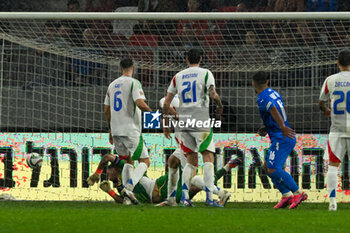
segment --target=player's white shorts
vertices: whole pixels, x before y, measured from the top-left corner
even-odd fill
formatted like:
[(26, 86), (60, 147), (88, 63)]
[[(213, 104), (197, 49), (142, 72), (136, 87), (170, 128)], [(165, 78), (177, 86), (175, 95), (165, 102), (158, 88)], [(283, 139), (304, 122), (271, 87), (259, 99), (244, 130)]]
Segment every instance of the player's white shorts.
[(206, 150), (215, 153), (215, 145), (213, 141), (213, 132), (211, 131), (209, 132), (181, 132), (181, 137), (182, 141), (181, 143), (181, 147), (184, 153), (193, 153), (202, 152)]
[(178, 147), (173, 153), (173, 154), (176, 158), (180, 160), (181, 165), (182, 169), (184, 168), (187, 162), (187, 158), (186, 158), (184, 153), (180, 147)]
[(350, 138), (339, 137), (338, 134), (336, 134), (330, 133), (329, 136), (328, 144), (327, 148), (326, 153), (328, 153), (329, 159), (331, 162), (335, 162), (337, 163), (342, 162), (346, 152), (350, 152)]
[(131, 156), (132, 160), (137, 160), (141, 158), (149, 158), (148, 150), (147, 149), (145, 145), (143, 140), (142, 135), (140, 136), (133, 137), (127, 136), (113, 136), (113, 141), (116, 151), (120, 158), (124, 159), (128, 156)]
[(150, 201), (152, 202), (152, 196), (155, 184), (156, 184), (156, 179), (151, 179), (145, 176), (143, 176), (140, 180), (139, 182), (143, 187), (146, 191), (149, 197), (150, 197)]

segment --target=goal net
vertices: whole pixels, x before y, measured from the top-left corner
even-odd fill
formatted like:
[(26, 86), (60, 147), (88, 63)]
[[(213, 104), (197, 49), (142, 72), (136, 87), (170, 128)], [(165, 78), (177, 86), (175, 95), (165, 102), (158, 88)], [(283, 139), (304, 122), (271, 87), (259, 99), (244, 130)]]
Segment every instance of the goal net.
[[(111, 200), (98, 186), (88, 187), (85, 179), (95, 170), (102, 155), (113, 152), (113, 147), (108, 142), (107, 126), (103, 114), (103, 104), (108, 84), (121, 75), (119, 64), (121, 57), (132, 57), (136, 64), (134, 77), (141, 81), (148, 103), (153, 110), (159, 109), (158, 102), (164, 96), (171, 79), (180, 70), (186, 68), (185, 53), (189, 48), (199, 48), (203, 53), (202, 66), (211, 70), (214, 75), (217, 89), (223, 101), (222, 127), (215, 130), (214, 140), (217, 148), (216, 169), (220, 169), (232, 157), (242, 157), (244, 162), (219, 180), (218, 185), (231, 191), (233, 201), (274, 201), (280, 198), (262, 167), (263, 158), (269, 145), (269, 139), (257, 136), (256, 132), (262, 124), (256, 104), (256, 97), (251, 85), (251, 75), (258, 71), (267, 71), (270, 75), (270, 85), (283, 95), (290, 125), (296, 130), (298, 143), (287, 162), (286, 166), (300, 186), (309, 191), (311, 201), (326, 201), (325, 177), (327, 157), (325, 153), (329, 120), (320, 114), (317, 105), (321, 85), (327, 76), (337, 72), (336, 57), (339, 51), (349, 48), (350, 42), (349, 31), (350, 21), (345, 13), (327, 14), (292, 14), (184, 13), (178, 14), (116, 13), (76, 13), (0, 13), (0, 107), (1, 111), (0, 124), (1, 129), (0, 156), (0, 192), (9, 193), (18, 199), (33, 200)], [(176, 144), (174, 140), (164, 139), (159, 130), (144, 130), (144, 138), (151, 155), (151, 166), (148, 172), (149, 177), (157, 178), (165, 173), (166, 159)], [(25, 162), (26, 154), (35, 151), (45, 158), (41, 169), (29, 169)], [(349, 166), (347, 158), (343, 165), (340, 189), (343, 200), (349, 189)], [(215, 118), (214, 107), (211, 103), (211, 115)], [(204, 197), (198, 194), (197, 201)], [(101, 178), (106, 179), (106, 173)]]

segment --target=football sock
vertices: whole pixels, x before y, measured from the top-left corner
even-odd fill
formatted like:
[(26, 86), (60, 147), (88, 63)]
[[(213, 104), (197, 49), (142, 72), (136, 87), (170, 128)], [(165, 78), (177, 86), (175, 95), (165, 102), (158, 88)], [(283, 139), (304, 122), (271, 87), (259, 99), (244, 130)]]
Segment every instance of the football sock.
[(141, 162), (135, 169), (132, 173), (130, 178), (126, 186), (127, 189), (131, 191), (133, 191), (134, 187), (139, 181), (147, 170), (148, 167), (147, 167), (146, 163)]
[(297, 195), (299, 195), (303, 192), (301, 191), (303, 190), (299, 189), (292, 194)]
[(176, 193), (177, 185), (179, 179), (179, 175), (178, 168), (169, 168), (168, 181), (168, 200), (175, 201), (176, 197)]
[(231, 168), (228, 163), (222, 168), (227, 172), (229, 172)]
[(285, 198), (293, 195), (294, 194), (290, 191), (281, 195), (283, 196), (281, 197)]
[[(191, 184), (199, 188), (200, 189), (205, 191), (205, 184), (203, 178), (197, 175), (195, 176), (191, 179)], [(217, 194), (219, 194), (219, 190), (220, 190), (218, 187), (214, 185), (213, 188), (213, 194), (219, 195)]]
[(226, 174), (229, 170), (228, 171), (224, 168), (222, 168), (218, 170), (215, 172), (215, 178), (214, 176), (215, 181), (215, 185), (219, 179)]
[(133, 166), (131, 164), (127, 163), (125, 163), (122, 171), (122, 182), (124, 186), (126, 185), (128, 181), (131, 177), (131, 174), (133, 170)]
[(207, 193), (207, 201), (213, 201), (213, 192), (215, 188), (214, 185), (214, 168), (213, 163), (209, 162), (205, 162), (203, 167), (204, 173), (204, 183), (206, 187), (205, 190)]
[(191, 184), (197, 187), (202, 190), (205, 190), (205, 186), (203, 178), (197, 175), (195, 176), (191, 179)]
[(336, 190), (338, 183), (338, 167), (332, 166), (328, 166), (327, 181), (327, 188), (331, 204), (332, 203), (334, 203), (336, 199)]
[(298, 186), (291, 175), (282, 169), (280, 168), (278, 169), (277, 169), (269, 176), (272, 178), (276, 179), (277, 183), (282, 182), (286, 188), (294, 193), (299, 190), (299, 188)]
[(182, 199), (189, 199), (189, 190), (191, 179), (193, 175), (196, 167), (191, 164), (187, 163), (184, 168), (182, 175)]

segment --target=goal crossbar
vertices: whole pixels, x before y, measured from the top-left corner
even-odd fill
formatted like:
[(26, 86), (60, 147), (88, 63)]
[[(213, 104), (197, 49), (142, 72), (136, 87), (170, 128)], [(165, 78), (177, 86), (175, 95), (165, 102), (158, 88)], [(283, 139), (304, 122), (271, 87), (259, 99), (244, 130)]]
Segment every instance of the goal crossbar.
[(241, 13), (229, 12), (222, 13), (214, 12), (178, 13), (150, 13), (120, 12), (116, 13), (112, 12), (105, 13), (90, 13), (50, 12), (0, 12), (0, 20), (6, 19), (8, 20), (23, 19), (42, 20), (46, 19), (59, 20), (142, 20), (140, 19), (149, 20), (328, 20), (345, 20), (350, 19), (350, 12), (282, 12), (276, 13), (272, 12), (256, 13)]

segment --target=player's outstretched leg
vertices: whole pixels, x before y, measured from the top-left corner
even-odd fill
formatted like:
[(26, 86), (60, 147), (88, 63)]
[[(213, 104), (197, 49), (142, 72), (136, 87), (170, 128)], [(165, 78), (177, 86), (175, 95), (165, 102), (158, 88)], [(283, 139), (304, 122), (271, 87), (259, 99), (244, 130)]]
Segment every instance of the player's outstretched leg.
[(327, 180), (327, 188), (329, 195), (329, 211), (336, 211), (337, 209), (336, 194), (336, 190), (338, 182), (338, 167), (329, 165), (328, 167)]
[[(219, 187), (215, 186), (213, 193), (219, 197), (219, 204), (223, 206), (225, 206), (231, 195), (227, 190), (220, 189)], [(206, 186), (205, 185), (203, 178), (197, 175), (192, 178), (191, 183), (193, 185), (201, 190), (205, 191)]]

